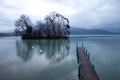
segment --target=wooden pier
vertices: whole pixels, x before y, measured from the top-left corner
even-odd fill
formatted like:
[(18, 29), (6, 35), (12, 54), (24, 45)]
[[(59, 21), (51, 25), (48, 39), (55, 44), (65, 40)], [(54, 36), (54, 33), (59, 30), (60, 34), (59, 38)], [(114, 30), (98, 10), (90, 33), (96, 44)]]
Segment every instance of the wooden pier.
[(77, 47), (77, 53), (78, 67), (78, 72), (79, 80), (100, 80), (95, 70), (95, 65), (92, 64), (90, 60), (90, 53), (87, 53), (87, 49), (81, 47)]

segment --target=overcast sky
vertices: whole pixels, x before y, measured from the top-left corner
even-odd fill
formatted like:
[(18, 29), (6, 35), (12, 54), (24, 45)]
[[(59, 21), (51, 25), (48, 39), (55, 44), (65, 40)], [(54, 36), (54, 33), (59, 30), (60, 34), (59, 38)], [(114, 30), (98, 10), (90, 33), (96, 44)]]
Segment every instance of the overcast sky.
[(46, 16), (48, 14), (53, 11), (59, 12), (60, 13), (66, 17), (69, 18), (71, 27), (88, 28), (102, 28), (115, 30), (116, 28), (119, 32), (120, 26), (120, 0), (0, 0), (0, 32), (3, 31), (11, 30), (15, 28), (14, 23), (15, 20), (18, 19), (21, 14), (25, 14), (29, 16), (33, 22), (33, 23), (37, 20), (39, 20)]

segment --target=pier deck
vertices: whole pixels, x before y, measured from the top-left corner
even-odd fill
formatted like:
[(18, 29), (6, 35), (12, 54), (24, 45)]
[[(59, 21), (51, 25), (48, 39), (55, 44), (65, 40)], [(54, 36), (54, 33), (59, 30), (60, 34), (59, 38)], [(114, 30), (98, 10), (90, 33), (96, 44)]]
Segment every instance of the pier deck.
[(96, 72), (94, 67), (95, 67), (91, 62), (88, 56), (83, 48), (78, 47), (77, 50), (79, 51), (76, 53), (79, 53), (78, 62), (79, 65), (78, 70), (79, 74), (78, 75), (80, 80), (100, 80)]

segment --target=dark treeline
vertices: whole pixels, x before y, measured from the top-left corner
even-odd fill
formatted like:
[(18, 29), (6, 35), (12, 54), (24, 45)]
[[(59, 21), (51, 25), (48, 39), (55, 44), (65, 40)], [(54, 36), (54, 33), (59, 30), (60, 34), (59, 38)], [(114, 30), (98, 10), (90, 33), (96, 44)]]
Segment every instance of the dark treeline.
[(40, 39), (44, 38), (49, 39), (59, 39), (68, 38), (70, 33), (70, 29), (69, 22), (68, 18), (67, 18), (60, 14), (55, 12), (52, 12), (44, 18), (44, 21), (39, 20), (34, 26), (31, 21), (31, 20), (28, 16), (24, 15), (21, 15), (19, 19), (15, 21), (16, 30), (15, 30), (17, 34), (21, 34), (23, 39)]
[(0, 37), (4, 37), (11, 36), (15, 36), (15, 34), (13, 33), (0, 33)]

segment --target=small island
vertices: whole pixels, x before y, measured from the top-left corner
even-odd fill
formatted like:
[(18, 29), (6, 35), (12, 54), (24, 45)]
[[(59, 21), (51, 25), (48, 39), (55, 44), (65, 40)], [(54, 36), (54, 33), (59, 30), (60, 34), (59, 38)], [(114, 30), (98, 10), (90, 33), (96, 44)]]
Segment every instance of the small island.
[(21, 38), (24, 39), (68, 39), (70, 34), (70, 30), (69, 19), (60, 14), (56, 12), (52, 12), (44, 18), (44, 21), (38, 20), (40, 21), (37, 21), (35, 25), (33, 25), (31, 19), (27, 16), (23, 14), (24, 15), (21, 15), (19, 19), (15, 21), (16, 30), (15, 28), (15, 30), (17, 34), (21, 35)]

